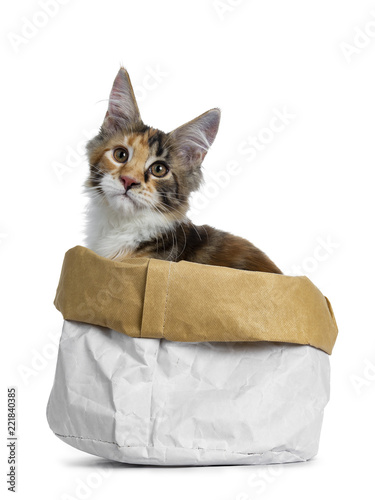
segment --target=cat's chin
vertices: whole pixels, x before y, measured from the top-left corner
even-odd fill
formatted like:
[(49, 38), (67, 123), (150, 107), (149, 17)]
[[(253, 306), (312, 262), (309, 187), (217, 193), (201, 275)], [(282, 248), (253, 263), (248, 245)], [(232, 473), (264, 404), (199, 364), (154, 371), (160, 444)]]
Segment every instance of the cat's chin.
[(144, 211), (148, 208), (136, 200), (135, 198), (125, 194), (118, 194), (106, 197), (107, 201), (109, 205), (115, 212), (124, 217), (132, 217), (137, 214)]

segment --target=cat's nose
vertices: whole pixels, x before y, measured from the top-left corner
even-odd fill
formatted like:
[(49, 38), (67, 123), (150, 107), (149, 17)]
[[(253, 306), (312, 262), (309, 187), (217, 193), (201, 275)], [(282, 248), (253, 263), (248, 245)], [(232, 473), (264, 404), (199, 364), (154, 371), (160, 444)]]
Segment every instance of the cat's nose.
[(140, 182), (139, 182), (133, 178), (126, 176), (122, 176), (120, 177), (122, 184), (123, 184), (126, 191), (131, 188), (135, 186), (140, 185)]

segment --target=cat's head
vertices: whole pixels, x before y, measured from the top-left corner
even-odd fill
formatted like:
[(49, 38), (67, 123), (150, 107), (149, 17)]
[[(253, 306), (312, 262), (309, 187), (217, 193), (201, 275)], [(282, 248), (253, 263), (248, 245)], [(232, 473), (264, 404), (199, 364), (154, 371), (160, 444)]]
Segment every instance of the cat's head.
[(166, 133), (146, 125), (142, 122), (129, 76), (125, 69), (121, 68), (115, 79), (110, 96), (108, 109), (99, 134), (88, 143), (87, 149), (90, 166), (90, 174), (86, 185), (94, 200), (107, 204), (124, 217), (131, 217), (139, 211), (149, 211), (163, 214), (169, 219), (181, 219), (188, 210), (188, 199), (190, 194), (199, 188), (202, 179), (201, 164), (218, 131), (220, 116), (220, 109), (213, 109), (170, 132)]

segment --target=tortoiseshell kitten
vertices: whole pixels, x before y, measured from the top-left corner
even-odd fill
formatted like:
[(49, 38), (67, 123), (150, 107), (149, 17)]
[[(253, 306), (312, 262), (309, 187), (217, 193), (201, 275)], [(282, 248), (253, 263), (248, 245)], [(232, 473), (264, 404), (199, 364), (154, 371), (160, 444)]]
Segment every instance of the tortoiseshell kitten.
[(186, 216), (189, 206), (189, 195), (198, 189), (202, 180), (202, 162), (218, 131), (220, 116), (220, 109), (212, 109), (193, 120), (168, 133), (149, 127), (142, 122), (128, 73), (122, 67), (114, 82), (110, 96), (108, 109), (99, 134), (88, 143), (87, 148), (90, 166), (90, 175), (86, 184), (90, 199), (87, 230), (87, 246), (100, 255), (115, 260), (132, 257), (147, 257), (173, 261), (185, 260), (208, 265), (223, 266), (245, 270), (281, 273), (277, 266), (260, 250), (247, 240), (208, 226), (195, 226)]

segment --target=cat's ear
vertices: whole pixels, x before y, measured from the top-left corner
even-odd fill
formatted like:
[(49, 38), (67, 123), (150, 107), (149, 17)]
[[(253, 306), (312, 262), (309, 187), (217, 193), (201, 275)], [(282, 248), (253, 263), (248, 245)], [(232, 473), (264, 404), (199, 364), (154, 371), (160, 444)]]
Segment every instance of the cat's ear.
[(126, 70), (122, 67), (121, 67), (114, 81), (110, 95), (108, 109), (103, 124), (103, 128), (108, 129), (112, 129), (125, 128), (141, 121), (140, 115), (134, 92), (131, 83), (130, 78)]
[(170, 133), (177, 147), (177, 154), (190, 164), (196, 166), (201, 164), (216, 136), (219, 126), (221, 113), (218, 107), (210, 110), (191, 121), (179, 127)]

